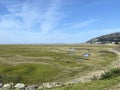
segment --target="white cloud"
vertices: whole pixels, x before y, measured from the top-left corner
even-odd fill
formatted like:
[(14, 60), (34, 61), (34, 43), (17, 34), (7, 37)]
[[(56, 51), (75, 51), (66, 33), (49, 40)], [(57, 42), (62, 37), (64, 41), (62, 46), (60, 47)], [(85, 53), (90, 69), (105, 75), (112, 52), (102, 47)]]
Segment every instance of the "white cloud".
[(43, 20), (41, 24), (41, 28), (44, 33), (48, 32), (54, 29), (55, 29), (56, 26), (62, 18), (61, 13), (59, 10), (59, 8), (61, 5), (61, 0), (54, 0), (50, 2), (50, 5), (47, 11), (47, 13), (46, 11), (43, 19)]
[[(36, 1), (30, 0), (25, 0), (20, 2), (19, 0), (13, 0), (9, 1), (11, 0), (8, 0), (0, 2), (12, 13), (7, 15), (2, 16), (0, 23), (0, 27), (4, 27), (4, 29), (8, 29), (7, 30), (11, 28), (11, 29), (16, 30), (16, 29), (21, 31), (22, 30), (33, 30), (33, 32), (35, 28), (36, 29), (40, 31), (38, 32), (44, 32), (48, 33), (46, 32), (53, 30), (62, 18), (61, 19), (62, 15), (60, 16), (61, 12), (60, 14), (59, 8), (61, 5), (61, 0), (46, 0), (48, 1), (42, 0), (34, 0)], [(59, 16), (59, 20), (58, 18)]]
[(79, 22), (75, 23), (77, 22), (73, 23), (69, 23), (64, 26), (66, 26), (65, 30), (78, 29), (89, 26), (90, 25), (100, 20), (96, 19), (88, 19), (90, 20), (81, 21), (83, 22)]
[[(86, 27), (88, 27), (99, 21), (99, 19), (90, 19), (80, 22), (64, 23), (63, 23), (62, 27), (59, 27), (61, 28), (53, 31), (56, 32), (75, 32), (76, 34), (76, 31), (80, 31), (82, 34), (83, 30), (82, 29)], [(82, 31), (81, 32), (81, 30), (82, 30)], [(87, 31), (88, 31), (88, 30), (87, 29)]]
[(84, 21), (79, 23), (73, 24), (73, 26), (69, 27), (72, 29), (85, 27), (94, 23), (99, 20), (95, 19), (89, 19), (91, 20)]
[[(63, 27), (61, 26), (60, 25), (58, 29), (58, 24), (62, 25), (61, 20), (65, 18), (66, 14), (65, 16), (62, 11), (60, 9), (62, 4), (62, 0), (0, 0), (0, 4), (1, 4), (8, 9), (11, 13), (5, 15), (1, 15), (0, 18), (0, 43), (78, 43), (100, 35), (109, 33), (116, 32), (120, 31), (120, 28), (116, 29), (115, 27), (115, 29), (95, 30), (90, 30), (82, 31), (81, 28), (87, 27), (95, 23), (100, 20), (94, 19), (92, 19), (86, 20), (82, 22), (78, 22), (66, 23), (67, 25)], [(75, 28), (77, 31), (79, 28), (80, 32), (80, 33), (76, 33), (63, 32), (71, 30), (70, 31), (74, 32)], [(65, 22), (65, 20), (63, 20), (63, 25)], [(37, 31), (34, 30), (38, 29), (37, 30)], [(60, 29), (61, 27), (61, 31)]]

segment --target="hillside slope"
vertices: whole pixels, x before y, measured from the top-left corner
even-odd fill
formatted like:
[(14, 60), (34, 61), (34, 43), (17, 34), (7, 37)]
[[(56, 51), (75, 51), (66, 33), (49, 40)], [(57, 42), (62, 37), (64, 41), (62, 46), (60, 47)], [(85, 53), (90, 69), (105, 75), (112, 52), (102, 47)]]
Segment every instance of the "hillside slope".
[(116, 32), (118, 33), (114, 33), (105, 35), (91, 39), (92, 40), (87, 41), (87, 43), (103, 43), (101, 44), (108, 43), (114, 43), (112, 42), (116, 43), (120, 42), (120, 32)]

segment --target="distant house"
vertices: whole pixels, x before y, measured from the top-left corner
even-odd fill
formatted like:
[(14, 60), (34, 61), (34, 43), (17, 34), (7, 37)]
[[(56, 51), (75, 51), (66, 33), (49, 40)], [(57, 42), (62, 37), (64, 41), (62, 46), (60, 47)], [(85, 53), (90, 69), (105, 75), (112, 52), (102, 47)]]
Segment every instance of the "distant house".
[(112, 42), (112, 44), (115, 44), (115, 42)]
[(88, 41), (87, 42), (87, 43), (96, 44), (111, 44), (109, 43), (115, 44), (119, 44), (120, 42), (120, 32), (116, 32), (118, 33), (114, 33), (103, 35), (99, 37), (94, 38)]
[(95, 44), (104, 44), (101, 42), (95, 42)]

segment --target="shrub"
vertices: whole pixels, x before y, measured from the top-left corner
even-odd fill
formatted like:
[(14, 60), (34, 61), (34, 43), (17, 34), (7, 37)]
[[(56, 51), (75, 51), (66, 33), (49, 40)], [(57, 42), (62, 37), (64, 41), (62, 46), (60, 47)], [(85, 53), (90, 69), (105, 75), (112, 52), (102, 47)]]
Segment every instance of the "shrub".
[(20, 75), (14, 74), (4, 74), (6, 75), (1, 74), (0, 77), (0, 82), (7, 83), (12, 82), (16, 83), (21, 82), (22, 77)]
[(114, 68), (102, 74), (100, 79), (107, 79), (120, 76), (120, 68)]

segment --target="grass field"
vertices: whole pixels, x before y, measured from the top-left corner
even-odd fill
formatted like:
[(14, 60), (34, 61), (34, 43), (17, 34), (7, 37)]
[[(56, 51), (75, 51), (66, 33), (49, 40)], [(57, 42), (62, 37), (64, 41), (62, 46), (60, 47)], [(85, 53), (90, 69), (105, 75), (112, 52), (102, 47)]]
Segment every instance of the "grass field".
[(95, 79), (95, 78), (90, 82), (75, 84), (73, 84), (65, 86), (58, 88), (50, 89), (53, 90), (120, 90), (120, 68), (115, 68), (111, 69), (103, 74), (102, 74), (100, 79)]
[[(44, 82), (52, 82), (56, 81), (61, 82), (65, 82), (69, 80), (73, 79), (79, 76), (83, 76), (88, 73), (94, 71), (99, 70), (103, 70), (111, 63), (117, 59), (117, 55), (113, 52), (109, 51), (109, 48), (113, 48), (115, 46), (111, 45), (84, 45), (80, 44), (82, 45), (0, 45), (0, 82), (6, 83), (10, 82), (19, 83), (17, 82), (22, 82), (28, 84), (40, 84)], [(72, 89), (71, 86), (66, 87), (54, 90), (99, 90), (100, 89), (93, 89), (92, 86), (97, 83), (95, 82), (102, 83), (103, 81), (94, 81), (88, 85), (87, 83), (73, 86), (75, 89)], [(82, 56), (86, 53), (87, 53), (91, 56), (86, 57)], [(109, 85), (113, 82), (109, 82), (111, 80), (106, 80), (105, 82), (107, 83), (107, 81)], [(82, 89), (82, 88), (87, 85), (88, 89)], [(116, 78), (115, 77), (115, 82), (118, 82)], [(76, 89), (78, 88), (80, 88), (81, 89)], [(88, 88), (92, 87), (91, 88), (91, 89)]]
[(60, 88), (55, 88), (50, 90), (119, 90), (119, 87), (114, 87), (113, 89), (113, 86), (117, 85), (119, 83), (120, 85), (120, 77), (115, 77), (117, 78), (113, 78), (105, 80), (98, 80), (87, 83), (83, 83), (72, 85), (64, 86)]

